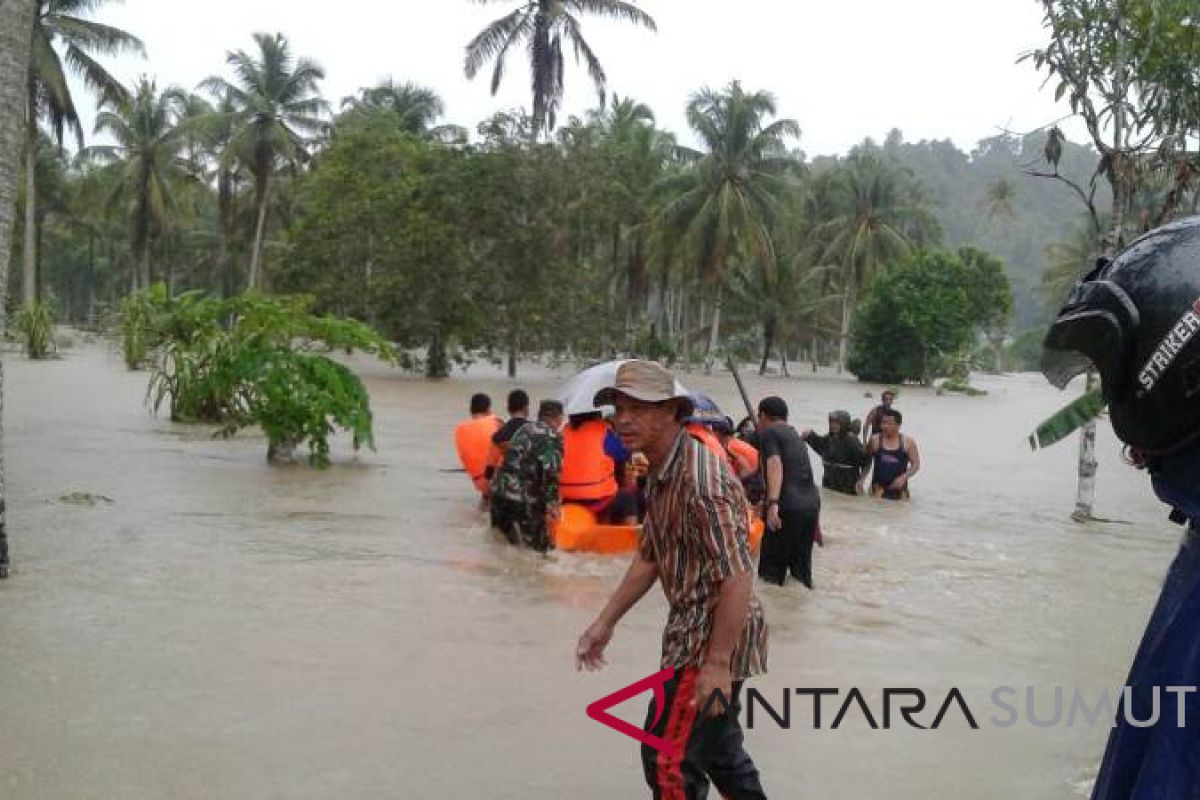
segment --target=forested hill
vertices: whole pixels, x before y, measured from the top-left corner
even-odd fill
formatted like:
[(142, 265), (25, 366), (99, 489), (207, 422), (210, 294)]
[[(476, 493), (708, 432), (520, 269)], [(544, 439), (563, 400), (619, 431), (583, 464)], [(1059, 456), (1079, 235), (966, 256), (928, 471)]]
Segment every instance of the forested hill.
[[(1018, 330), (1032, 326), (1044, 311), (1044, 304), (1036, 290), (1046, 266), (1046, 245), (1075, 241), (1087, 208), (1073, 190), (1061, 181), (1026, 175), (1026, 169), (1052, 173), (1043, 156), (1046, 134), (1041, 132), (1022, 137), (1002, 135), (981, 141), (973, 152), (964, 153), (949, 140), (905, 142), (900, 131), (892, 129), (882, 146), (868, 139), (860, 147), (879, 148), (887, 157), (910, 169), (926, 191), (948, 246), (971, 244), (1003, 258), (1013, 284), (1016, 317), (1013, 324)], [(1099, 158), (1092, 148), (1065, 141), (1058, 170), (1086, 190)], [(1109, 189), (1101, 177), (1095, 199), (1098, 210), (1106, 210), (1110, 203)], [(812, 160), (814, 171), (833, 164), (835, 158), (819, 156)]]

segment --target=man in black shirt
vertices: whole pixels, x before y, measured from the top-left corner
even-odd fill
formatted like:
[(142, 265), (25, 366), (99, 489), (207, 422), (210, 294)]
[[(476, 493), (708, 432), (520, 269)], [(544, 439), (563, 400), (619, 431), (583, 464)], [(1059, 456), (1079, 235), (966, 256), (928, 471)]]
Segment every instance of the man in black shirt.
[(820, 507), (820, 495), (813, 481), (813, 474), (806, 447), (796, 430), (787, 423), (788, 409), (784, 399), (777, 397), (767, 397), (758, 406), (758, 442), (766, 480), (766, 531), (762, 544), (758, 574), (762, 580), (784, 585), (788, 571), (809, 589), (813, 588), (811, 565), (814, 532), (817, 526)]
[(530, 401), (526, 392), (519, 388), (510, 392), (507, 399), (507, 409), (510, 418), (492, 437), (493, 442), (503, 454), (512, 438), (518, 430), (528, 422)]

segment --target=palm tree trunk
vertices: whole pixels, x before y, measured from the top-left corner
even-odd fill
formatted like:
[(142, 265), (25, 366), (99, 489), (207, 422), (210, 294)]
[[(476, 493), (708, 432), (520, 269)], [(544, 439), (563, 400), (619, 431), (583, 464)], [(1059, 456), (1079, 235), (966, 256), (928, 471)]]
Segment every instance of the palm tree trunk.
[(705, 362), (705, 375), (711, 375), (716, 356), (716, 353), (719, 342), (719, 331), (723, 299), (721, 287), (718, 287), (715, 300), (709, 342)]
[(853, 288), (848, 286), (843, 296), (842, 318), (839, 338), (838, 373), (844, 372), (846, 368), (850, 330), (850, 324), (853, 306)]
[[(37, 4), (35, 0), (0, 0), (0, 332), (6, 328), (6, 299), (18, 177), (17, 165), (19, 161), (25, 128), (23, 124), (28, 94), (29, 49)], [(6, 534), (6, 490), (3, 466), (3, 427), (0, 421), (0, 579), (8, 577), (9, 558)], [(0, 416), (2, 416), (3, 382), (3, 365), (0, 361)]]
[(94, 306), (96, 283), (95, 240), (95, 230), (89, 226), (88, 231), (88, 268), (85, 283), (85, 289), (83, 309), (85, 320), (90, 324), (92, 320), (92, 311)]
[(269, 180), (264, 180), (263, 189), (258, 199), (257, 217), (255, 235), (251, 257), (248, 281), (248, 289), (258, 289), (261, 281), (261, 252), (265, 228), (267, 209), (269, 197)]
[(139, 276), (138, 280), (143, 288), (149, 288), (151, 284), (150, 279), (150, 249), (148, 240), (141, 244), (139, 255), (139, 266), (138, 270)]
[(515, 331), (510, 335), (507, 365), (507, 374), (510, 379), (515, 379), (517, 374), (517, 359), (519, 347), (519, 339), (518, 335)]
[(37, 208), (36, 175), (38, 136), (37, 120), (31, 106), (27, 111), (27, 128), (25, 152), (25, 200), (22, 299), (25, 305), (33, 304), (37, 297), (37, 227), (36, 216)]
[(766, 374), (769, 358), (774, 343), (775, 325), (775, 319), (765, 320), (763, 324), (764, 347), (759, 369), (759, 375), (761, 376)]

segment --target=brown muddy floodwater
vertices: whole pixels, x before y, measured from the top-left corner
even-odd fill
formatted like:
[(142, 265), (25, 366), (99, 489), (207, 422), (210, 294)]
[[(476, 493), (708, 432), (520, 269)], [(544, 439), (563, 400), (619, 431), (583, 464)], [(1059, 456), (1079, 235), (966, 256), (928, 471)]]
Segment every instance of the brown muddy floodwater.
[[(330, 471), (267, 467), (261, 438), (211, 441), (207, 430), (153, 419), (143, 406), (146, 376), (125, 372), (116, 353), (81, 344), (56, 363), (6, 358), (5, 437), (14, 574), (0, 589), (0, 798), (7, 800), (466, 798), (644, 798), (636, 744), (584, 716), (586, 704), (656, 670), (664, 603), (657, 589), (618, 628), (606, 672), (577, 675), (572, 664), (573, 643), (621, 577), (624, 559), (556, 554), (547, 560), (507, 547), (489, 532), (464, 476), (441, 471), (455, 465), (450, 433), (476, 389), (500, 402), (512, 384), (486, 367), (433, 384), (372, 364), (364, 366), (375, 406), (378, 450), (355, 457), (341, 439)], [(772, 798), (1068, 798), (1085, 796), (1108, 732), (1103, 723), (1034, 727), (1024, 708), (1024, 687), (1033, 687), (1038, 719), (1053, 719), (1055, 686), (1088, 696), (1120, 684), (1180, 534), (1153, 500), (1144, 477), (1120, 463), (1111, 429), (1101, 426), (1098, 514), (1133, 524), (1080, 526), (1067, 521), (1074, 493), (1074, 442), (1032, 454), (1024, 438), (1035, 423), (1068, 399), (1031, 374), (980, 379), (986, 398), (944, 397), (911, 388), (897, 401), (926, 461), (909, 506), (828, 496), (823, 521), (827, 545), (816, 553), (816, 589), (759, 587), (771, 628), (770, 673), (752, 682), (769, 700), (800, 687), (859, 688), (878, 718), (885, 687), (920, 687), (934, 709), (957, 687), (982, 727), (972, 731), (955, 705), (937, 730), (872, 729), (857, 708), (831, 731), (838, 700), (823, 703), (822, 729), (814, 729), (810, 701), (793, 703), (791, 729), (782, 730), (761, 713), (747, 740)], [(751, 393), (784, 395), (797, 425), (820, 425), (833, 407), (864, 414), (868, 387), (832, 374), (751, 380)], [(741, 417), (730, 377), (680, 376)], [(1018, 687), (1018, 724), (998, 728), (990, 692), (998, 686)], [(535, 399), (551, 393), (562, 377), (530, 365), (519, 382)], [(622, 717), (641, 722), (646, 697), (619, 708)]]

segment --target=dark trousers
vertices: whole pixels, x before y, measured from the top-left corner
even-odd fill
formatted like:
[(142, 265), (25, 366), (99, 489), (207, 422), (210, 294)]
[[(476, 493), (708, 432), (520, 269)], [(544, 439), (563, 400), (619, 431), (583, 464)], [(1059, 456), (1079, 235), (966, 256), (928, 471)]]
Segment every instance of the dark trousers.
[[(1200, 561), (1200, 531), (1192, 527), (1167, 574), (1158, 602), (1148, 623), (1125, 685), (1129, 687), (1127, 697), (1124, 693), (1093, 790), (1092, 800), (1123, 800), (1147, 798), (1196, 798), (1200, 787), (1200, 761), (1196, 757), (1200, 716), (1195, 697), (1170, 691), (1166, 687), (1194, 686), (1200, 673)], [(1132, 721), (1147, 722), (1159, 714), (1154, 725), (1133, 725)]]
[(813, 585), (812, 578), (812, 554), (815, 530), (820, 513), (813, 511), (802, 511), (780, 510), (781, 524), (779, 530), (766, 530), (762, 542), (758, 573), (762, 580), (783, 585), (789, 570), (796, 579), (811, 589)]
[(491, 525), (503, 533), (510, 543), (516, 545), (522, 542), (532, 549), (545, 554), (551, 547), (551, 543), (545, 517), (545, 506), (535, 503), (525, 503), (497, 496), (492, 498), (490, 507)]
[(645, 777), (655, 800), (705, 800), (711, 782), (725, 800), (766, 800), (755, 765), (744, 749), (743, 734), (738, 718), (741, 681), (733, 683), (733, 701), (727, 710), (714, 717), (698, 718), (703, 705), (692, 705), (698, 671), (694, 666), (676, 670), (675, 676), (664, 685), (665, 702), (660, 717), (655, 702), (651, 701), (644, 729), (665, 740), (676, 743), (682, 758), (642, 745), (641, 754)]

